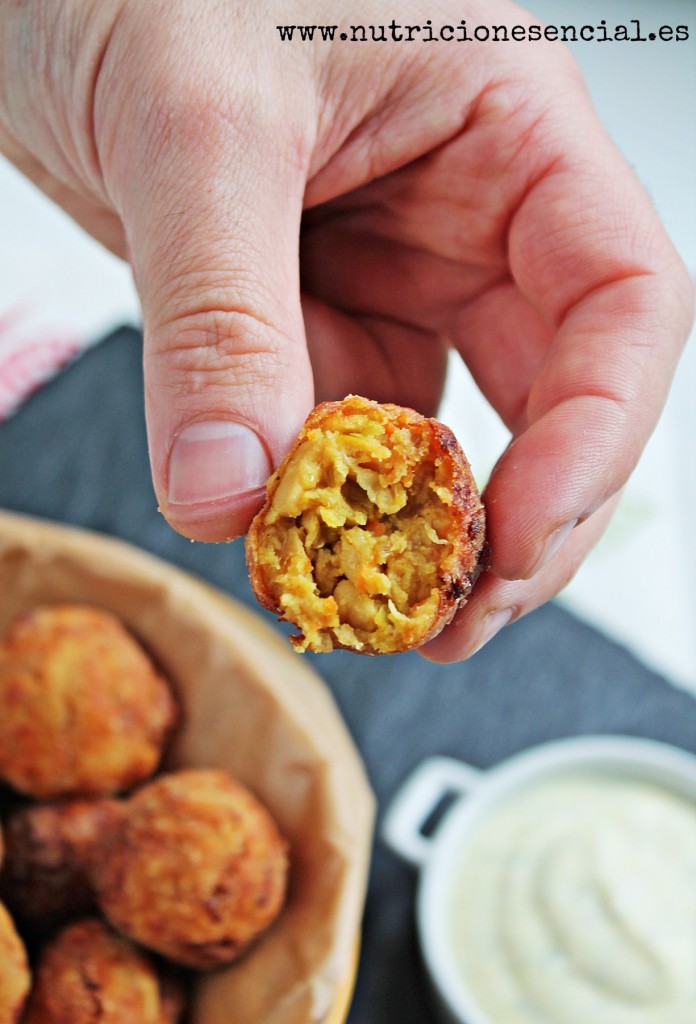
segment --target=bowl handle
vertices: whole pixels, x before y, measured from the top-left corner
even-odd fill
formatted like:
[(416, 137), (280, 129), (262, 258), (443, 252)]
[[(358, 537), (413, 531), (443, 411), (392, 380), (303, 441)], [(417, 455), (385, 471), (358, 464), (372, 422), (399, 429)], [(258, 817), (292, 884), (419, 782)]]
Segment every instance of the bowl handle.
[(426, 836), (423, 830), (424, 825), (443, 800), (453, 793), (461, 797), (477, 787), (480, 783), (483, 772), (458, 760), (441, 755), (425, 759), (405, 781), (397, 792), (385, 815), (381, 831), (382, 839), (395, 853), (408, 862), (416, 866), (422, 865), (430, 855), (433, 840), (451, 807), (446, 810), (436, 823), (432, 832)]

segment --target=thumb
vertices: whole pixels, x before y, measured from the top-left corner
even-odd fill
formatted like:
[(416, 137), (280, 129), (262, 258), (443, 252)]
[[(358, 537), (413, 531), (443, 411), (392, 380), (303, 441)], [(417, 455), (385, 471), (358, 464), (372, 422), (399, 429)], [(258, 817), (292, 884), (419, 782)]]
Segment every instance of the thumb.
[(262, 501), (265, 482), (290, 445), (313, 402), (313, 388), (300, 305), (298, 243), (305, 177), (297, 162), (283, 159), (282, 143), (255, 129), (245, 149), (239, 137), (222, 139), (196, 126), (184, 152), (174, 152), (157, 161), (167, 169), (140, 195), (128, 239), (143, 308), (146, 415), (153, 480), (161, 512), (176, 530), (196, 540), (225, 541), (243, 533)]

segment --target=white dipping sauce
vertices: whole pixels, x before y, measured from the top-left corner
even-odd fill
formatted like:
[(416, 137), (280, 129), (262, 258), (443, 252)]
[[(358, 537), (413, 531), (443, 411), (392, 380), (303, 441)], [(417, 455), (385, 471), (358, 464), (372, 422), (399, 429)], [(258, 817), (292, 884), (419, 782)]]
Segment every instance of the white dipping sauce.
[(491, 813), (467, 845), (455, 875), (450, 932), (459, 972), (475, 1000), (495, 1024), (696, 1024), (696, 803), (647, 782), (595, 775), (571, 776), (521, 792)]

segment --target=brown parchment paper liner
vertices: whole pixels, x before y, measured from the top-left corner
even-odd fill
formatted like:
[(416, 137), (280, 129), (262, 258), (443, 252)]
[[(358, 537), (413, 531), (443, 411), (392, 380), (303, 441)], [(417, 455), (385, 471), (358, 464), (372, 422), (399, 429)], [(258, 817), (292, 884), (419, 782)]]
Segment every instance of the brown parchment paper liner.
[(79, 601), (107, 608), (117, 615), (150, 650), (176, 689), (184, 710), (184, 724), (169, 754), (166, 766), (213, 766), (227, 769), (265, 801), (291, 845), (291, 871), (287, 904), (277, 922), (235, 965), (202, 977), (196, 986), (190, 1020), (194, 1024), (336, 1024), (344, 1018), (352, 985), (371, 843), (374, 801), (359, 757), (327, 688), (300, 657), (288, 650), (286, 643), (250, 611), (175, 568), (117, 540), (0, 511), (0, 632), (16, 614), (40, 603)]

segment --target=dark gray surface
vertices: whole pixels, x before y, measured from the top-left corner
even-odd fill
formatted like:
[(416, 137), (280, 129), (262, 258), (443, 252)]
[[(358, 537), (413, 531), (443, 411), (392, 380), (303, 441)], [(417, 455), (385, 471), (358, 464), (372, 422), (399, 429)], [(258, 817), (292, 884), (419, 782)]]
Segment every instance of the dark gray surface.
[[(439, 668), (412, 654), (371, 660), (343, 652), (312, 658), (314, 665), (328, 682), (362, 752), (382, 811), (402, 779), (423, 758), (434, 753), (455, 755), (483, 768), (532, 744), (555, 738), (586, 733), (624, 733), (653, 737), (696, 751), (696, 702), (641, 665), (623, 649), (551, 604), (505, 630), (470, 662)], [(253, 607), (241, 542), (219, 546), (193, 544), (174, 533), (157, 512), (150, 479), (142, 408), (141, 345), (138, 333), (124, 329), (91, 351), (26, 404), (15, 417), (0, 427), (0, 507), (92, 528), (128, 540), (200, 576)], [(362, 960), (349, 1024), (428, 1024), (433, 1019), (419, 963), (412, 914), (415, 876), (377, 842), (365, 915)]]

